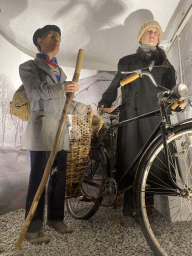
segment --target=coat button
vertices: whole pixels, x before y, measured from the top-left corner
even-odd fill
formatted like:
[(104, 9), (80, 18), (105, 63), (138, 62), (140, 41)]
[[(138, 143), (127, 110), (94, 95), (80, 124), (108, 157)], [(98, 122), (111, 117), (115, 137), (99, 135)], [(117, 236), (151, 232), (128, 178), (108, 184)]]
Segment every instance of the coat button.
[(138, 113), (139, 111), (139, 110), (136, 106), (135, 109)]

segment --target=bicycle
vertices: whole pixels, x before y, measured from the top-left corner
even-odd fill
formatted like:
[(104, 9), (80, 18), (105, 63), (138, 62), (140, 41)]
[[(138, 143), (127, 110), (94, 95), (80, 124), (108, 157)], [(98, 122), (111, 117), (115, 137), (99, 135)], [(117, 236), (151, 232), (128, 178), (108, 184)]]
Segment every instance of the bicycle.
[[(134, 213), (139, 222), (144, 235), (152, 251), (158, 256), (173, 255), (192, 255), (192, 247), (190, 243), (192, 236), (192, 178), (191, 171), (192, 163), (190, 157), (192, 149), (192, 119), (188, 119), (178, 123), (171, 125), (167, 117), (166, 108), (167, 103), (171, 105), (179, 98), (186, 98), (188, 92), (185, 85), (178, 85), (171, 91), (158, 85), (150, 73), (139, 70), (134, 74), (124, 83), (132, 81), (140, 76), (146, 75), (152, 80), (153, 84), (161, 90), (158, 94), (158, 101), (159, 109), (149, 113), (132, 118), (122, 122), (117, 122), (117, 117), (113, 112), (110, 116), (110, 123), (108, 127), (97, 143), (91, 145), (87, 168), (82, 186), (82, 194), (80, 197), (67, 200), (67, 209), (72, 216), (79, 219), (88, 219), (95, 214), (101, 205), (109, 207), (114, 204), (118, 196), (132, 188), (134, 192), (135, 204), (135, 209)], [(116, 136), (115, 129), (140, 119), (148, 117), (161, 114), (161, 121), (128, 169), (118, 182), (114, 179), (115, 169), (115, 146)], [(124, 179), (126, 175), (137, 163), (138, 165), (137, 171), (135, 177), (134, 184), (125, 188), (121, 189), (120, 183)], [(157, 237), (154, 233), (151, 227), (151, 219), (157, 223), (163, 231), (162, 235)], [(155, 206), (152, 212), (148, 212), (150, 198), (155, 198)], [(158, 202), (161, 202), (161, 197), (164, 204), (160, 209)], [(106, 141), (109, 141), (109, 149), (106, 151)], [(185, 238), (189, 243), (181, 243)], [(157, 168), (160, 172), (154, 173)]]

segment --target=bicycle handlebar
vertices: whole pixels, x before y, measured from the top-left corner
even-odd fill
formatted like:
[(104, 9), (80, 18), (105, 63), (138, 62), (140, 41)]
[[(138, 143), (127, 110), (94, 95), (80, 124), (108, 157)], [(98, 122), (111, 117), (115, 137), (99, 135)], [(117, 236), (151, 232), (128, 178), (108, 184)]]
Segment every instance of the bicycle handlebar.
[(179, 101), (178, 101), (174, 103), (171, 107), (172, 110), (175, 110), (179, 105), (179, 103), (183, 102), (181, 101), (183, 100)]
[[(156, 87), (157, 87), (162, 90), (167, 92), (168, 94), (176, 94), (172, 97), (171, 95), (168, 95), (172, 98), (174, 98), (175, 95), (178, 98), (176, 99), (182, 98), (186, 98), (188, 93), (188, 89), (186, 85), (182, 84), (178, 85), (176, 89), (171, 91), (168, 89), (164, 87), (157, 84), (152, 74), (146, 71), (136, 70), (138, 71), (134, 71), (135, 73), (131, 75), (120, 81), (120, 85), (123, 86), (131, 82), (144, 75), (148, 76), (154, 85)], [(171, 107), (172, 110), (176, 109), (176, 108), (182, 100), (181, 101), (175, 102)], [(182, 86), (182, 89), (179, 90), (179, 86), (181, 88)], [(174, 90), (174, 93), (173, 92)]]
[(143, 76), (144, 75), (148, 76), (154, 85), (154, 86), (159, 88), (164, 91), (168, 91), (170, 90), (166, 88), (157, 84), (152, 74), (146, 71), (137, 70), (136, 72), (135, 70), (135, 73), (131, 75), (120, 81), (120, 85), (123, 86), (137, 79), (138, 78)]
[(139, 75), (136, 73), (133, 74), (128, 77), (127, 77), (124, 79), (120, 81), (120, 85), (123, 86), (137, 79), (138, 77), (139, 79)]

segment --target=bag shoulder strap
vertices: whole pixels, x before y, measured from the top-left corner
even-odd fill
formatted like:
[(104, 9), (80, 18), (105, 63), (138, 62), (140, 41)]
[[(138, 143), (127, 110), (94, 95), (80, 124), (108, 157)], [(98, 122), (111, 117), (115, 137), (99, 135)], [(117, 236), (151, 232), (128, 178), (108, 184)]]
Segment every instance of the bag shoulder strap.
[(33, 62), (35, 63), (36, 69), (40, 77), (40, 70), (38, 66), (38, 63), (34, 58)]

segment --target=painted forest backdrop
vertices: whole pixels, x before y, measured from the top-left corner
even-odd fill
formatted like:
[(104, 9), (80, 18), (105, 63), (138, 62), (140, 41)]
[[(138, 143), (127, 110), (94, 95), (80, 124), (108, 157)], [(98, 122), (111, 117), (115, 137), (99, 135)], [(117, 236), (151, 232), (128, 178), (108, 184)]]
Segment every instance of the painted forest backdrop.
[(15, 88), (13, 85), (13, 83), (9, 77), (5, 74), (1, 74), (0, 77), (0, 118), (1, 122), (0, 135), (0, 144), (5, 146), (8, 145), (12, 146), (21, 145), (24, 132), (26, 125), (26, 123), (19, 119), (14, 116), (11, 116), (10, 111), (9, 104), (13, 97), (14, 91), (15, 93)]

